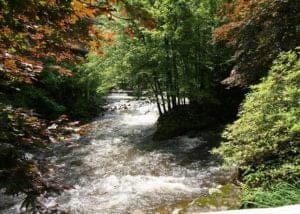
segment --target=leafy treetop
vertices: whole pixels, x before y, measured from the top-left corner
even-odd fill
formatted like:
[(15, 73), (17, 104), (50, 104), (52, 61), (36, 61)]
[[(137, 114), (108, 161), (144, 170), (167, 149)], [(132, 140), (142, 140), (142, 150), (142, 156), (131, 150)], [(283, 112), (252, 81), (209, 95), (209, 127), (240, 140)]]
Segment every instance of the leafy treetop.
[(287, 51), (294, 48), (299, 45), (300, 5), (300, 1), (296, 0), (236, 0), (224, 4), (219, 14), (223, 17), (223, 25), (215, 29), (213, 34), (215, 42), (225, 42), (236, 51), (235, 55), (236, 65), (231, 72), (231, 76), (223, 82), (230, 85), (239, 85), (246, 86), (259, 80), (271, 66), (272, 62), (281, 51)]
[[(59, 63), (66, 60), (76, 62), (82, 60), (82, 56), (87, 53), (88, 48), (95, 50), (99, 49), (102, 33), (94, 26), (96, 16), (100, 14), (108, 15), (112, 10), (112, 5), (113, 1), (81, 0), (50, 0), (46, 1), (40, 0), (0, 0), (0, 70), (6, 78), (28, 83), (32, 83), (35, 79), (36, 74), (42, 71), (44, 59), (49, 58)], [(69, 76), (72, 75), (71, 71), (65, 68), (55, 65), (52, 69)]]

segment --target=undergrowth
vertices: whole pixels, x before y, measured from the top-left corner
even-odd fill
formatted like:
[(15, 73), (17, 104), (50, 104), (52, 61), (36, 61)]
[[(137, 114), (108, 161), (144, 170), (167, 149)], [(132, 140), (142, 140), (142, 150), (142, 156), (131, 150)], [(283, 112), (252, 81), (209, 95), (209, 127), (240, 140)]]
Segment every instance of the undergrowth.
[(298, 180), (298, 181), (292, 184), (291, 183), (281, 182), (274, 185), (273, 185), (267, 189), (260, 188), (250, 189), (245, 189), (244, 194), (243, 192), (242, 206), (243, 208), (260, 207), (258, 208), (276, 207), (286, 205), (299, 204), (300, 202), (300, 180)]

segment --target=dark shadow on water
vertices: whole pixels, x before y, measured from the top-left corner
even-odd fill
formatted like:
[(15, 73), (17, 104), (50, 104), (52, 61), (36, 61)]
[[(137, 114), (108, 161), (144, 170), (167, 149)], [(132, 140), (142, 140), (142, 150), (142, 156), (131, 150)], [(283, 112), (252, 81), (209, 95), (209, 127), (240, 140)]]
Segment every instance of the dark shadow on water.
[(150, 152), (157, 151), (161, 153), (167, 153), (172, 155), (172, 161), (179, 165), (184, 166), (189, 165), (195, 162), (201, 161), (204, 168), (207, 163), (212, 161), (216, 161), (218, 163), (222, 162), (219, 157), (210, 153), (213, 148), (218, 147), (222, 139), (221, 134), (223, 131), (223, 127), (219, 127), (218, 129), (213, 130), (201, 131), (190, 133), (184, 136), (176, 137), (172, 139), (161, 141), (154, 141), (151, 134), (141, 139), (139, 142), (135, 141), (129, 141), (139, 150), (145, 152)]

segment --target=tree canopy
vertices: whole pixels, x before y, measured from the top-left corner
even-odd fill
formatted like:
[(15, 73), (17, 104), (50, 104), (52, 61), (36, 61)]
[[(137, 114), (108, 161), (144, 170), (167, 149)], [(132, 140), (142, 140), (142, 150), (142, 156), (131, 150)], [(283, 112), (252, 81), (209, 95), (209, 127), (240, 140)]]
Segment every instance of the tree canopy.
[(232, 70), (230, 77), (224, 80), (224, 84), (246, 86), (258, 82), (260, 78), (266, 75), (267, 71), (278, 54), (283, 51), (288, 51), (294, 48), (299, 44), (300, 2), (296, 0), (236, 0), (224, 4), (219, 12), (223, 19), (222, 21), (224, 24), (214, 30), (213, 34), (215, 42), (224, 41), (236, 51), (234, 57), (236, 64)]
[[(139, 7), (146, 8), (151, 17), (146, 25), (142, 25), (134, 21), (124, 21), (125, 17), (117, 19), (114, 28), (116, 31), (116, 43), (111, 47), (107, 47), (104, 58), (95, 58), (96, 62), (103, 65), (101, 68), (105, 71), (116, 72), (115, 76), (121, 81), (139, 92), (143, 90), (148, 90), (152, 91), (156, 98), (159, 110), (161, 114), (170, 110), (178, 105), (184, 104), (188, 98), (191, 102), (200, 102), (206, 100), (213, 99), (213, 91), (215, 74), (226, 67), (226, 61), (229, 57), (229, 50), (211, 44), (212, 36), (212, 29), (216, 27), (219, 23), (219, 18), (214, 16), (221, 1), (212, 1), (208, 0), (203, 2), (193, 1), (165, 1), (139, 2)], [(112, 26), (110, 22), (103, 28)], [(118, 16), (122, 16), (121, 12)]]

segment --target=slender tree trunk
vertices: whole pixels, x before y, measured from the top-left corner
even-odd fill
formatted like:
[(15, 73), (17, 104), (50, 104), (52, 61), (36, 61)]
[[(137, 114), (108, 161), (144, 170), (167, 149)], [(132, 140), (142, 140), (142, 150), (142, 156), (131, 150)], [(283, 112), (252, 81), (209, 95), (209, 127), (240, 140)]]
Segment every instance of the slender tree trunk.
[(167, 91), (167, 101), (168, 109), (170, 112), (171, 108), (171, 102), (169, 93)]
[(179, 96), (178, 99), (178, 105), (182, 105), (182, 100)]
[[(202, 62), (201, 64), (202, 53), (201, 51), (197, 51), (197, 53), (196, 58), (197, 56), (196, 65), (196, 77), (198, 89), (201, 90), (203, 87), (203, 81), (204, 81), (203, 77), (202, 64), (201, 66)], [(201, 48), (204, 48), (200, 45), (205, 41), (200, 41), (203, 40), (201, 33), (200, 26), (198, 26), (198, 42), (199, 40), (198, 50), (201, 50)]]
[(188, 58), (187, 58), (183, 60), (184, 71), (185, 75), (183, 76), (185, 76), (185, 81), (186, 87), (183, 94), (184, 102), (184, 106), (185, 104), (185, 98), (188, 93), (190, 87), (189, 78), (186, 78), (187, 77), (193, 76), (191, 74), (191, 70), (189, 68), (189, 62)]
[(151, 87), (154, 93), (156, 100), (157, 106), (159, 113), (160, 116), (164, 115), (163, 114), (160, 104), (158, 94), (156, 90), (155, 85), (154, 87), (151, 83)]
[[(171, 100), (171, 96), (172, 80), (172, 69), (171, 71), (170, 66), (167, 66), (166, 71), (166, 86), (167, 100), (168, 110), (170, 111), (172, 109)], [(165, 39), (165, 43), (166, 59), (168, 65), (171, 62), (169, 54), (169, 43), (166, 37)]]
[(166, 108), (165, 101), (164, 97), (163, 92), (161, 89), (160, 83), (159, 82), (157, 78), (156, 80), (156, 85), (158, 86), (156, 86), (161, 97), (162, 105), (164, 112), (162, 113), (166, 113), (167, 112)]
[(176, 57), (173, 49), (171, 46), (172, 56), (171, 55), (172, 71), (174, 72), (171, 72), (175, 75), (172, 75), (171, 85), (172, 97), (172, 103), (173, 109), (177, 104), (176, 99), (177, 93), (177, 89), (178, 85), (177, 87), (178, 72), (176, 62)]
[(176, 96), (174, 95), (171, 96), (172, 103), (173, 109), (176, 105)]

